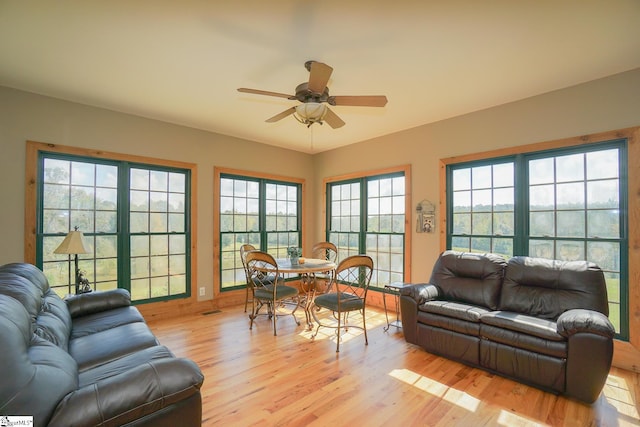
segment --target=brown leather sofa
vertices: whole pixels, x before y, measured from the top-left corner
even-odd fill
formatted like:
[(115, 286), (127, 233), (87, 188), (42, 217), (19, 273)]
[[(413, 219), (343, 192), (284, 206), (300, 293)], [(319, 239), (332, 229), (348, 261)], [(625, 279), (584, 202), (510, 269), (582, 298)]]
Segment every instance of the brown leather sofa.
[(607, 292), (603, 272), (595, 264), (584, 261), (565, 262), (526, 257), (515, 257), (508, 260), (494, 254), (481, 254), (446, 251), (440, 255), (433, 269), (429, 283), (412, 285), (402, 289), (400, 298), (403, 332), (407, 342), (418, 345), (430, 352), (499, 374), (548, 391), (569, 396), (590, 403), (597, 399), (605, 383), (612, 362), (614, 329), (608, 318)]
[(175, 357), (166, 347), (160, 345), (137, 309), (130, 305), (130, 294), (122, 289), (78, 295), (63, 300), (51, 289), (43, 272), (31, 264), (16, 263), (0, 266), (0, 415), (33, 415), (34, 426), (201, 426), (202, 409), (200, 389), (204, 378), (198, 366), (190, 360)]

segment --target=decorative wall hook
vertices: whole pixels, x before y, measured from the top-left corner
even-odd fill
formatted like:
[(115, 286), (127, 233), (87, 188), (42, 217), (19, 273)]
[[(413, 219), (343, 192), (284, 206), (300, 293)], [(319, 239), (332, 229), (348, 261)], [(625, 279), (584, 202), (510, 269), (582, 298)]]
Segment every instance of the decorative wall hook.
[(435, 204), (428, 200), (424, 198), (416, 207), (416, 232), (421, 233), (435, 233), (435, 228), (436, 224), (435, 219)]

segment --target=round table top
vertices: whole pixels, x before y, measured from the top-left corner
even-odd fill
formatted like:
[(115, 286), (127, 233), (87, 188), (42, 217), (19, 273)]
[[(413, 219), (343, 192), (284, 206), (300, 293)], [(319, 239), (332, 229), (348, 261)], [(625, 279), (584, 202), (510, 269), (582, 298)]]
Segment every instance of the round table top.
[(324, 259), (304, 258), (304, 262), (296, 265), (291, 263), (290, 258), (280, 258), (276, 260), (278, 268), (281, 273), (295, 273), (299, 274), (323, 272), (334, 270), (336, 268), (336, 264), (330, 261)]

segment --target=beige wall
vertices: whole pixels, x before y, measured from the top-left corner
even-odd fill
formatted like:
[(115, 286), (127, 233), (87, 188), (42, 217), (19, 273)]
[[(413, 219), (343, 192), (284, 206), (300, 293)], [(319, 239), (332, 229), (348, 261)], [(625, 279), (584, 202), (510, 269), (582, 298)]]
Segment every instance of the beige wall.
[[(198, 164), (198, 286), (206, 286), (208, 299), (212, 296), (213, 270), (213, 166), (236, 168), (307, 179), (308, 198), (304, 220), (308, 224), (307, 243), (324, 238), (323, 178), (361, 171), (411, 164), (413, 205), (424, 199), (439, 203), (439, 159), (465, 154), (640, 125), (640, 68), (632, 71), (535, 97), (396, 133), (313, 156), (263, 145), (239, 139), (63, 101), (0, 87), (0, 178), (3, 207), (0, 211), (0, 231), (4, 244), (0, 245), (0, 263), (23, 260), (25, 141), (30, 140), (191, 162)], [(439, 234), (418, 234), (412, 231), (412, 281), (427, 280), (433, 262), (440, 250)], [(409, 226), (414, 229), (412, 216)]]
[[(413, 207), (424, 198), (439, 204), (439, 159), (461, 155), (618, 129), (640, 125), (640, 68), (636, 70), (546, 94), (422, 126), (316, 155), (314, 159), (316, 188), (309, 194), (315, 194), (317, 206), (322, 207), (322, 178), (330, 176), (405, 164), (411, 164)], [(432, 265), (440, 250), (439, 228), (435, 234), (415, 233), (415, 226), (412, 219), (409, 224), (412, 230), (412, 282), (428, 281)], [(324, 228), (324, 223), (320, 215), (317, 226), (320, 236)]]
[[(3, 242), (0, 246), (0, 264), (24, 261), (25, 144), (27, 140), (193, 163), (197, 164), (197, 227), (198, 231), (197, 270), (198, 287), (205, 286), (208, 300), (213, 296), (213, 232), (213, 166), (218, 166), (302, 178), (313, 188), (312, 159), (310, 155), (207, 132), (41, 96), (0, 87), (0, 199), (2, 203), (0, 210), (0, 234)], [(317, 221), (314, 209), (307, 209), (305, 221), (312, 224)]]

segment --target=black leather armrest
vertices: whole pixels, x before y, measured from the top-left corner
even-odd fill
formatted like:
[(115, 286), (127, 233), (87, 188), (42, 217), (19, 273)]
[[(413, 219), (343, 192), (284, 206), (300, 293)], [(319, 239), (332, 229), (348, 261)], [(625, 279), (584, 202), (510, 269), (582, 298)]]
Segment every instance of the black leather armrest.
[(615, 328), (605, 315), (597, 311), (581, 309), (573, 309), (565, 312), (560, 315), (557, 320), (557, 332), (567, 338), (577, 333), (583, 332), (597, 334), (607, 338), (613, 338), (615, 333)]
[(130, 305), (131, 301), (130, 293), (124, 289), (113, 289), (115, 290), (93, 292), (75, 295), (69, 297), (65, 299), (66, 304), (72, 318), (78, 317), (90, 314)]
[(436, 298), (439, 294), (437, 286), (429, 284), (414, 284), (400, 289), (400, 310), (404, 336), (406, 341), (410, 343), (417, 344), (417, 340), (418, 306), (425, 302)]
[(191, 360), (179, 358), (169, 358), (154, 360), (117, 375), (83, 387), (67, 395), (59, 404), (49, 424), (50, 426), (95, 425), (124, 425), (180, 402), (199, 392), (204, 378), (198, 366)]
[(425, 302), (437, 298), (439, 294), (438, 288), (434, 285), (426, 283), (428, 284), (414, 284), (410, 286), (406, 286), (400, 289), (400, 296), (407, 296), (414, 299), (417, 305), (423, 304)]
[(599, 396), (607, 378), (613, 357), (613, 338), (615, 330), (608, 318), (600, 312), (582, 309), (572, 309), (561, 314), (557, 321), (557, 332), (568, 339), (568, 352), (566, 360), (566, 394), (588, 403), (594, 402)]

